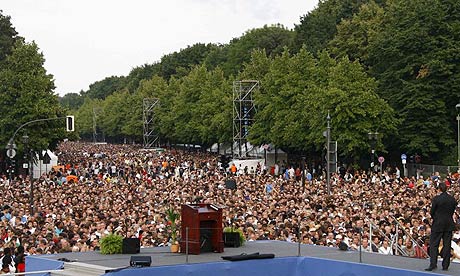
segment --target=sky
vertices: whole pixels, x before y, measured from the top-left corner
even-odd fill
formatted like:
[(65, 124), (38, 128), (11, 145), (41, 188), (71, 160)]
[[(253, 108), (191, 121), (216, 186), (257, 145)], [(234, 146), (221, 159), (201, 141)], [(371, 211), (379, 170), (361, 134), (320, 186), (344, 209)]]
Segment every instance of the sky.
[(5, 15), (11, 16), (11, 21), (17, 32), (29, 42), (35, 41), (45, 57), (45, 67), (48, 73), (54, 75), (55, 92), (61, 96), (67, 93), (77, 93), (88, 90), (90, 84), (111, 76), (126, 76), (135, 67), (159, 61), (162, 56), (183, 49), (196, 43), (227, 43), (233, 38), (239, 37), (251, 29), (279, 23), (290, 29), (300, 22), (300, 17), (306, 14), (317, 6), (319, 0), (142, 0), (0, 0), (0, 8)]

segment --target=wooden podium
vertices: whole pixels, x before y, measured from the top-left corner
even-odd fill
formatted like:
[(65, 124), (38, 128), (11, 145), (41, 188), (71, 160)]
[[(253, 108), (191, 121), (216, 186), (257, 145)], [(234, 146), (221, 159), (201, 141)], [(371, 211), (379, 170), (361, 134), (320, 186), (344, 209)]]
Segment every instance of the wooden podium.
[(189, 204), (185, 205), (182, 205), (181, 212), (181, 239), (180, 246), (182, 252), (186, 252), (187, 238), (186, 230), (188, 226), (188, 250), (189, 254), (199, 254), (202, 252), (216, 252), (220, 253), (224, 251), (223, 233), (222, 224), (222, 210), (216, 206), (211, 204)]

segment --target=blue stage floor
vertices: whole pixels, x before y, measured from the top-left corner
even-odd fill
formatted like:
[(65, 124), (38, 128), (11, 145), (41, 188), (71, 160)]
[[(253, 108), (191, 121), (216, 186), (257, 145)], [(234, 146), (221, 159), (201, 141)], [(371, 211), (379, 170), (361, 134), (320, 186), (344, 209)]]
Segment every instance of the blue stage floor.
[[(278, 241), (256, 241), (252, 242), (246, 242), (243, 247), (235, 248), (225, 248), (224, 253), (205, 253), (198, 255), (188, 255), (188, 263), (193, 264), (215, 262), (227, 262), (220, 257), (224, 256), (237, 255), (243, 253), (248, 254), (258, 252), (261, 254), (267, 253), (271, 253), (275, 254), (275, 258), (282, 257), (298, 257), (298, 244)], [(128, 266), (132, 255), (127, 254), (107, 255), (103, 255), (98, 252), (85, 252), (83, 253), (66, 253), (40, 257), (52, 260), (63, 258), (73, 261), (102, 266), (106, 267), (107, 271)], [(412, 271), (425, 272), (424, 269), (429, 265), (429, 261), (424, 259), (417, 259), (398, 256), (389, 256), (372, 253), (362, 253), (362, 263), (376, 266), (380, 266)], [(343, 261), (353, 263), (359, 263), (359, 253), (355, 251), (341, 251), (337, 249), (320, 246), (304, 245), (300, 245), (300, 256), (305, 257), (311, 257), (337, 261)], [(170, 253), (169, 247), (157, 247), (153, 248), (143, 248), (138, 256), (150, 256), (152, 260), (152, 266), (178, 265), (187, 263), (187, 256), (183, 253)], [(456, 263), (452, 263), (449, 271), (443, 271), (439, 269), (433, 272), (444, 275), (460, 275), (460, 264)], [(427, 273), (426, 275), (433, 275), (433, 273)]]

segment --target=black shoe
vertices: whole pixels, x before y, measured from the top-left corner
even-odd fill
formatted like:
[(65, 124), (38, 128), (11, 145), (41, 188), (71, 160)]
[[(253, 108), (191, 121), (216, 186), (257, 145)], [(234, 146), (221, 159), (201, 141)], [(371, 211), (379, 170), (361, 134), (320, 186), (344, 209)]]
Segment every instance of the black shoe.
[(436, 267), (431, 267), (431, 266), (427, 268), (426, 267), (425, 271), (432, 271), (438, 267), (434, 266)]
[(445, 267), (441, 269), (444, 271), (448, 271), (448, 269), (449, 268)]

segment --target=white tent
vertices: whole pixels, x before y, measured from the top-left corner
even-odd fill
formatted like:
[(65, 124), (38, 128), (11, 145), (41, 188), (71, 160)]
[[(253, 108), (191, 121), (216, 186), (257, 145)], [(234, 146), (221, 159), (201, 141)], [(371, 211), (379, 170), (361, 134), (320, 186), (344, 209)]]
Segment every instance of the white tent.
[(35, 156), (35, 160), (39, 161), (38, 162), (33, 164), (33, 177), (35, 178), (39, 178), (43, 173), (47, 173), (51, 170), (53, 166), (56, 166), (58, 161), (58, 157), (51, 151), (49, 150), (45, 150), (47, 151), (42, 151), (42, 156), (44, 156), (48, 155), (50, 160), (49, 164), (44, 164), (44, 160), (39, 160), (39, 156), (37, 155)]
[(263, 158), (266, 162), (267, 167), (269, 167), (275, 165), (275, 158), (277, 163), (281, 164), (282, 163), (287, 163), (287, 157), (288, 159), (287, 153), (280, 149), (275, 150), (274, 146), (270, 144), (266, 144), (259, 147), (252, 147), (252, 148), (248, 153), (249, 156), (254, 156), (259, 158)]
[[(242, 159), (263, 159), (262, 165), (266, 161), (268, 167), (275, 165), (275, 159), (279, 164), (283, 163), (287, 163), (287, 153), (280, 149), (275, 149), (275, 147), (271, 144), (264, 145), (259, 147), (247, 142), (246, 144), (241, 145), (241, 156), (246, 156)], [(230, 155), (232, 151), (231, 145), (225, 143), (220, 145), (219, 150), (219, 154), (226, 155)], [(233, 151), (237, 159), (240, 154), (240, 149), (236, 142), (233, 146)], [(218, 146), (214, 143), (208, 151), (213, 152), (217, 152)]]

